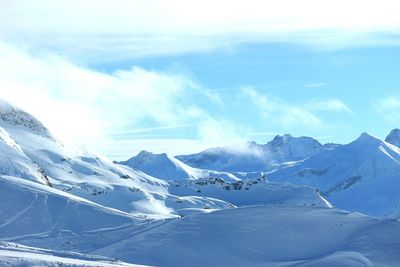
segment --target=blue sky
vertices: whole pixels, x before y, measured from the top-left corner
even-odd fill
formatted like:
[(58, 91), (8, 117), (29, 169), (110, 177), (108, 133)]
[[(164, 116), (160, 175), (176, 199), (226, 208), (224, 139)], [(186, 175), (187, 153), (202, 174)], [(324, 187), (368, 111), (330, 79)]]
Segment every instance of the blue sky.
[(117, 0), (98, 3), (94, 1), (61, 1), (56, 5), (49, 1), (3, 2), (2, 21), (0, 28), (0, 84), (2, 97), (34, 114), (65, 142), (84, 144), (115, 159), (126, 159), (143, 149), (174, 154), (196, 152), (211, 146), (235, 144), (249, 140), (265, 143), (277, 134), (307, 135), (315, 137), (322, 142), (348, 143), (365, 131), (384, 138), (391, 129), (400, 126), (400, 97), (398, 68), (400, 59), (400, 18), (396, 1), (371, 2), (359, 1), (319, 1), (311, 0), (291, 2), (287, 0), (277, 3), (273, 1), (205, 1), (200, 4), (194, 1), (131, 1)]
[[(104, 71), (112, 72), (116, 69), (125, 68), (129, 69), (132, 65), (139, 66), (152, 70), (181, 72), (191, 77), (208, 90), (218, 92), (225, 103), (222, 108), (205, 101), (201, 105), (210, 110), (214, 111), (216, 115), (250, 129), (243, 138), (263, 143), (267, 142), (276, 134), (290, 133), (294, 135), (307, 135), (316, 137), (322, 142), (335, 142), (344, 143), (352, 141), (365, 130), (382, 138), (393, 128), (400, 127), (400, 122), (395, 119), (385, 119), (378, 106), (383, 99), (400, 96), (400, 78), (397, 67), (400, 61), (399, 46), (348, 47), (339, 49), (319, 49), (291, 43), (257, 43), (242, 45), (226, 50), (222, 49), (204, 53), (193, 53), (175, 56), (165, 56), (118, 62), (113, 64), (99, 65), (95, 64), (91, 67)], [(311, 111), (314, 115), (321, 119), (322, 123), (294, 123), (289, 125), (277, 122), (279, 117), (272, 120), (262, 117), (261, 112), (250, 99), (239, 95), (246, 86), (260, 94), (265, 95), (284, 106), (302, 106), (334, 99), (341, 102), (346, 108)], [(167, 129), (156, 132), (162, 136), (186, 138), (197, 135), (191, 126), (186, 126), (176, 130)]]

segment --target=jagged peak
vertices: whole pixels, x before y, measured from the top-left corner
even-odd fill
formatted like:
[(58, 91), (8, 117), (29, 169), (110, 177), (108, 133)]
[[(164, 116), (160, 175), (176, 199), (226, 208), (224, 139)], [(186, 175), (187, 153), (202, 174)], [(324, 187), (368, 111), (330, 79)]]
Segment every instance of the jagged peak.
[(285, 134), (281, 135), (277, 135), (273, 138), (272, 142), (279, 142), (286, 141), (292, 138), (293, 138), (293, 136), (289, 134)]
[(170, 157), (165, 153), (156, 154), (152, 152), (146, 150), (142, 150), (135, 156), (126, 161), (127, 162), (139, 162), (143, 163), (150, 160), (150, 161), (157, 160), (164, 160), (175, 161), (175, 159)]
[(303, 140), (306, 141), (311, 141), (317, 143), (322, 146), (323, 145), (319, 143), (319, 141), (311, 137), (303, 136), (299, 137), (295, 137), (290, 134), (286, 134), (282, 135), (276, 135), (271, 141), (266, 144), (268, 146), (275, 145), (288, 144), (292, 141), (299, 141)]

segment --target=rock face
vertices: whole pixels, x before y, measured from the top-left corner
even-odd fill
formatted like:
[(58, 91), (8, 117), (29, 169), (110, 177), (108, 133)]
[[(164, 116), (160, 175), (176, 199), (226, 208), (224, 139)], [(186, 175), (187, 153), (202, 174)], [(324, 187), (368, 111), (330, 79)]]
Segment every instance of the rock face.
[(400, 129), (396, 129), (398, 128), (394, 129), (390, 132), (390, 133), (385, 139), (385, 141), (389, 143), (398, 147), (400, 147)]

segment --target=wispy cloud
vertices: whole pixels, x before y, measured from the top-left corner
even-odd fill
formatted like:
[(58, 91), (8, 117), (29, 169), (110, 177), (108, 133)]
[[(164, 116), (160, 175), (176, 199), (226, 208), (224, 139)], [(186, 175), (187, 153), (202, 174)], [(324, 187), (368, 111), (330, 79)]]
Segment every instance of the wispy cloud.
[(350, 1), (341, 0), (333, 1), (308, 0), (300, 1), (283, 0), (279, 1), (265, 0), (232, 1), (226, 0), (213, 1), (209, 0), (200, 1), (176, 0), (110, 0), (106, 1), (88, 0), (53, 1), (40, 0), (36, 1), (2, 1), (0, 31), (0, 36), (8, 41), (23, 42), (30, 45), (35, 49), (53, 49), (76, 58), (98, 61), (104, 61), (131, 57), (210, 50), (246, 42), (274, 42), (279, 41), (307, 43), (322, 47), (336, 47), (379, 43), (383, 44), (400, 43), (396, 35), (400, 28), (400, 18), (395, 11), (399, 8), (398, 2), (393, 0), (371, 1), (354, 0)]
[(179, 124), (165, 125), (154, 127), (147, 127), (135, 129), (122, 130), (118, 131), (114, 131), (111, 136), (121, 136), (125, 135), (130, 136), (137, 134), (150, 134), (156, 132), (174, 129), (179, 129), (191, 127), (195, 127), (197, 125), (193, 123), (188, 123), (184, 124)]
[(316, 113), (319, 111), (342, 112), (351, 113), (351, 109), (338, 99), (334, 99), (314, 100), (304, 104), (294, 104), (286, 102), (280, 99), (272, 98), (255, 90), (255, 89), (248, 87), (244, 87), (241, 91), (242, 95), (251, 100), (255, 107), (257, 107), (260, 111), (262, 116), (270, 121), (276, 122), (286, 127), (290, 127), (292, 128), (299, 125), (317, 127), (327, 124)]
[(341, 101), (337, 99), (323, 99), (325, 100), (320, 100), (312, 101), (306, 104), (306, 108), (309, 110), (314, 111), (330, 111), (343, 112), (352, 113), (352, 111), (346, 104)]

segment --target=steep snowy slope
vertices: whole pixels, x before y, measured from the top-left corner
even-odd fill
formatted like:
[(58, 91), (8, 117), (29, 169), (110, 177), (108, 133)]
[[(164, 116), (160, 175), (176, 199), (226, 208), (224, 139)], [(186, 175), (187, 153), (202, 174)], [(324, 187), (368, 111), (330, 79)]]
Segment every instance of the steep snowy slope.
[(125, 266), (134, 267), (139, 265), (128, 264), (114, 259), (103, 257), (76, 253), (60, 252), (35, 248), (7, 242), (0, 242), (0, 265), (5, 266), (81, 266), (112, 267)]
[(31, 180), (37, 181), (45, 184), (49, 184), (47, 177), (43, 174), (43, 170), (39, 166), (33, 162), (26, 156), (22, 150), (16, 143), (7, 131), (0, 127), (0, 174), (5, 174), (22, 177)]
[(296, 184), (307, 185), (320, 189), (322, 194), (336, 207), (359, 212), (375, 216), (381, 216), (398, 218), (400, 215), (400, 188), (398, 185), (400, 181), (400, 149), (368, 134), (363, 133), (356, 141), (329, 151), (324, 151), (290, 167), (275, 171), (268, 176), (269, 180), (277, 182), (287, 182)]
[(323, 150), (328, 150), (335, 146), (330, 145), (324, 146), (314, 139), (309, 137), (293, 137), (288, 134), (281, 136), (277, 136), (271, 141), (264, 145), (260, 145), (253, 142), (247, 143), (245, 147), (239, 149), (232, 147), (226, 147), (214, 148), (206, 150), (197, 154), (176, 156), (176, 158), (190, 166), (197, 168), (231, 172), (260, 172), (278, 168), (282, 163), (302, 160)]
[(386, 138), (385, 140), (386, 142), (396, 146), (399, 147), (400, 147), (400, 129), (393, 129)]
[(232, 174), (223, 172), (211, 171), (193, 168), (174, 158), (169, 156), (165, 153), (161, 154), (154, 154), (150, 152), (146, 151), (142, 151), (136, 156), (126, 161), (120, 162), (117, 163), (128, 166), (134, 169), (140, 170), (149, 175), (165, 180), (194, 180), (202, 178), (220, 178), (224, 179), (228, 181), (233, 181), (240, 180)]
[(400, 261), (400, 222), (393, 220), (380, 220), (360, 215), (334, 209), (307, 207), (280, 207), (264, 206), (223, 210), (208, 214), (196, 215), (173, 221), (97, 250), (92, 253), (108, 256), (113, 256), (125, 261), (135, 261), (139, 263), (158, 266), (315, 266), (397, 266)]

